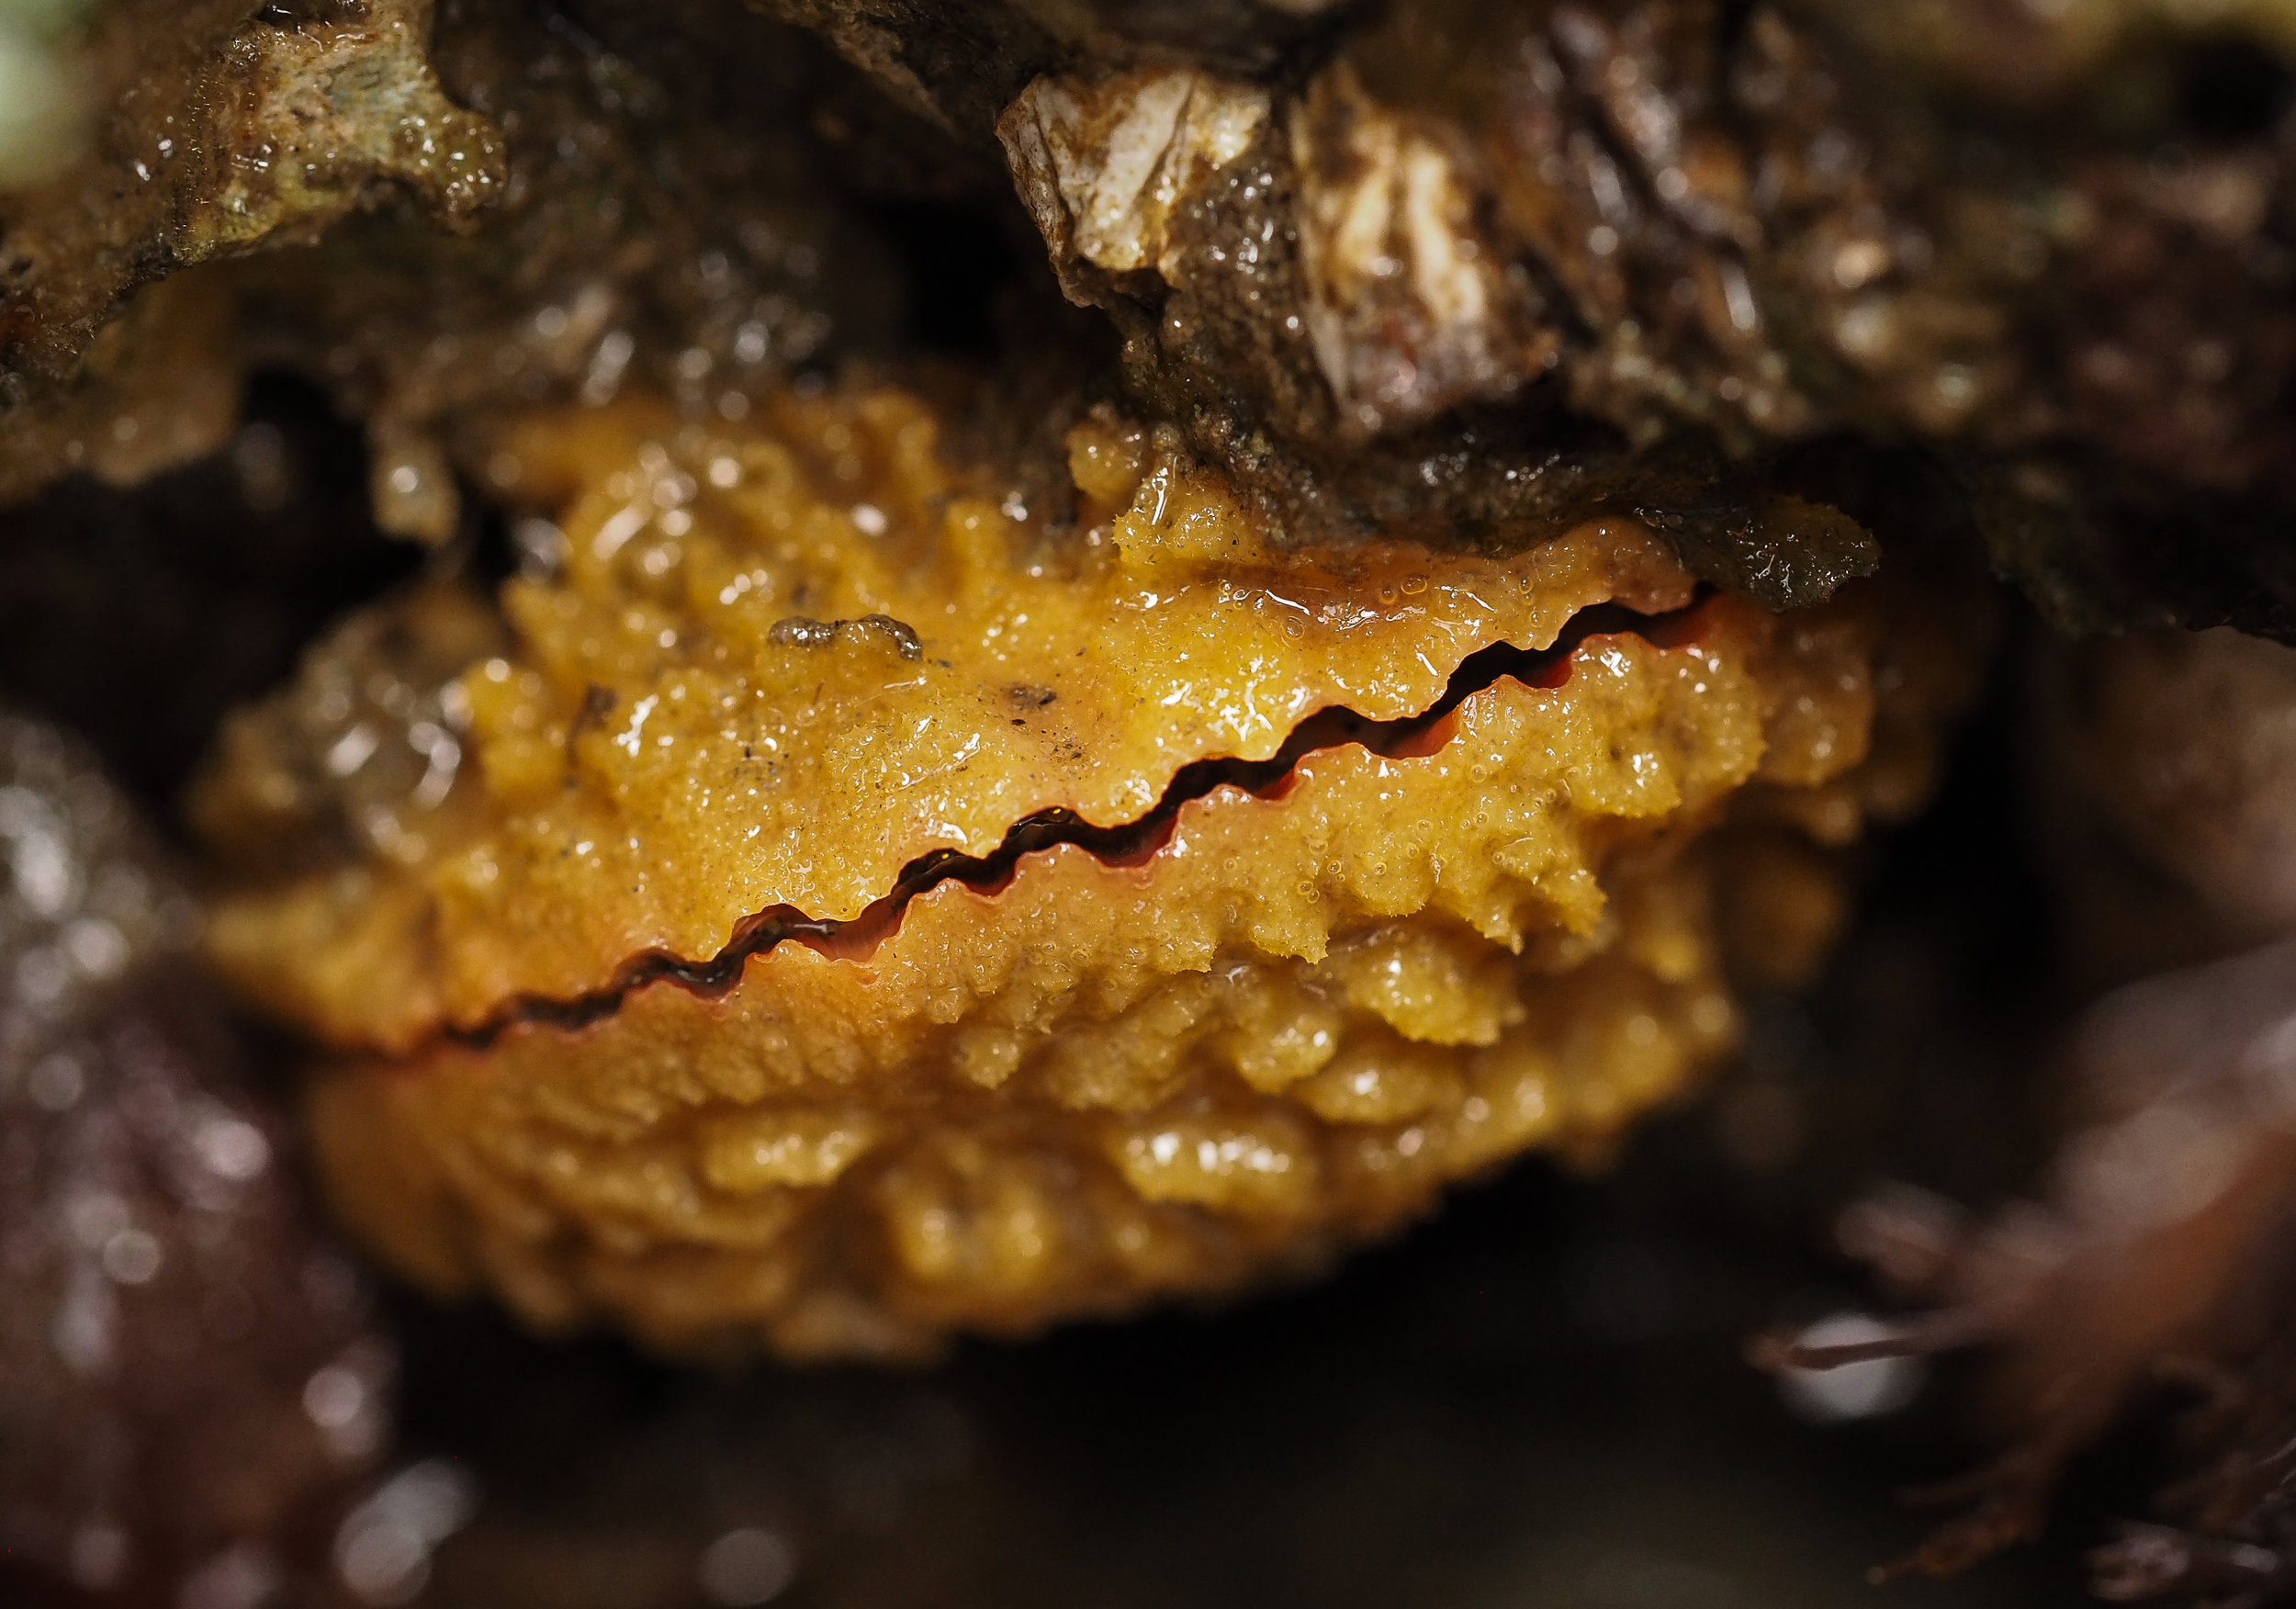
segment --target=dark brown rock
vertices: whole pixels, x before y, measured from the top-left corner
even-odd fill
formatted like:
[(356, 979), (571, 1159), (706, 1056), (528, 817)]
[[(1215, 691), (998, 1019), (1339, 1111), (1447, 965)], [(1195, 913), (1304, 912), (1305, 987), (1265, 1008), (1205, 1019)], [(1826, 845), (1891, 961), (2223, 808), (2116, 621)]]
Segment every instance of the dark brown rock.
[(121, 798), (54, 729), (0, 714), (0, 1261), (9, 1299), (0, 1309), (0, 1545), (7, 1558), (0, 1591), (29, 1590), (23, 1573), (75, 1585), (104, 1602), (173, 1603), (204, 1576), (273, 1589), (321, 1582), (334, 1510), (382, 1451), (390, 1419), (392, 1349), (368, 1327), (366, 1279), (316, 1232), (287, 1164), (293, 1147), (281, 1123), (247, 1086), (242, 1057), (195, 970), (196, 911)]

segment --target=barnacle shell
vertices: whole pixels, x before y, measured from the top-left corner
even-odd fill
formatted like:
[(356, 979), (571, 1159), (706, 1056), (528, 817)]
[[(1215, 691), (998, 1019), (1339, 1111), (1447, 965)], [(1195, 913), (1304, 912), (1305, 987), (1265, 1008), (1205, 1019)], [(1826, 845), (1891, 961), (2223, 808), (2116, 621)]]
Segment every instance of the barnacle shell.
[[(1440, 1186), (1536, 1143), (1595, 1149), (1728, 1044), (1733, 1028), (1695, 837), (1750, 785), (1821, 838), (1855, 832), (1888, 610), (1855, 599), (1792, 619), (1697, 592), (1668, 546), (1631, 520), (1591, 523), (1543, 545), (1443, 554), (1407, 542), (1300, 553), (1244, 514), (1222, 478), (1103, 415), (1070, 435), (1078, 517), (1064, 525), (980, 491), (940, 457), (933, 411), (887, 389), (777, 399), (750, 425), (703, 428), (637, 403), (533, 421), (496, 444), (495, 478), (557, 512), (527, 543), (561, 562), (505, 587), (508, 637), (440, 690), (441, 634), (472, 633), (472, 604), (415, 599), (395, 633), (355, 624), (283, 701), (240, 719), (197, 807), (213, 842), (244, 842), (249, 878), (215, 907), (214, 951), (241, 985), (335, 1049), (312, 1098), (319, 1148), (340, 1210), (389, 1260), (443, 1291), (489, 1284), (548, 1325), (604, 1311), (677, 1348), (748, 1335), (795, 1355), (916, 1350), (952, 1326), (1007, 1332), (1299, 1266), (1425, 1207)], [(343, 831), (385, 807), (337, 796), (386, 761), (414, 787), (383, 831)], [(405, 671), (343, 677), (329, 657), (370, 655), (396, 635)], [(443, 790), (433, 764), (449, 725), (458, 767)]]

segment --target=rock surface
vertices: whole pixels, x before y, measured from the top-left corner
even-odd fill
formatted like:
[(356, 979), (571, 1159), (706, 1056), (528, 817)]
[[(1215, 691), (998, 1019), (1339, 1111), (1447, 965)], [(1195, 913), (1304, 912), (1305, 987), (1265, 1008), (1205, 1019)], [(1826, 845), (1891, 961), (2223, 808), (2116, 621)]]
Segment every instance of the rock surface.
[(197, 963), (197, 912), (129, 806), (54, 729), (3, 713), (0, 719), (0, 1261), (9, 1298), (0, 1308), (0, 1542), (10, 1573), (28, 1568), (73, 1583), (99, 1603), (241, 1602), (197, 1595), (235, 1581), (268, 1591), (324, 1589), (329, 1532), (355, 1484), (383, 1453), (390, 1424), (393, 1348), (371, 1327), (366, 1277), (317, 1232), (287, 1161), (296, 1147), (271, 1106), (246, 1083), (244, 1060)]

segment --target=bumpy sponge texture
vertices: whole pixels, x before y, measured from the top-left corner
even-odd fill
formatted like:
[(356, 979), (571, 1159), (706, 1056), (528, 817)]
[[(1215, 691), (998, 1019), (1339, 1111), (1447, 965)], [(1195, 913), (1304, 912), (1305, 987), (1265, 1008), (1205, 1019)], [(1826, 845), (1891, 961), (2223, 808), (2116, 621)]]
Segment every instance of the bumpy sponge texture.
[[(198, 802), (214, 842), (269, 847), (216, 908), (216, 952), (244, 985), (332, 1049), (313, 1099), (320, 1152), (340, 1210), (387, 1257), (442, 1291), (490, 1285), (545, 1325), (608, 1314), (679, 1350), (763, 1344), (793, 1356), (917, 1352), (956, 1327), (1006, 1333), (1306, 1266), (1426, 1207), (1442, 1185), (1540, 1143), (1594, 1152), (1726, 1050), (1735, 1027), (1713, 907), (1729, 842), (1851, 836), (1866, 806), (1914, 792), (1952, 658), (1878, 588), (1793, 618), (1697, 593), (1665, 546), (1632, 521), (1598, 522), (1541, 545), (1440, 553), (1402, 541), (1303, 554), (1255, 524), (1215, 476), (1103, 418), (1071, 435), (1075, 517), (1052, 522), (947, 466), (927, 405), (887, 390), (783, 397), (742, 428), (693, 426), (638, 403), (531, 422), (503, 434), (494, 478), (556, 518), (524, 535), (551, 563), (504, 589), (497, 638), (451, 598), (400, 604), (413, 737), (338, 698), (321, 710), (329, 649), (291, 691), (234, 728)], [(381, 755), (400, 754), (422, 803), (343, 803)], [(429, 682), (442, 635), (476, 648), (456, 676)]]

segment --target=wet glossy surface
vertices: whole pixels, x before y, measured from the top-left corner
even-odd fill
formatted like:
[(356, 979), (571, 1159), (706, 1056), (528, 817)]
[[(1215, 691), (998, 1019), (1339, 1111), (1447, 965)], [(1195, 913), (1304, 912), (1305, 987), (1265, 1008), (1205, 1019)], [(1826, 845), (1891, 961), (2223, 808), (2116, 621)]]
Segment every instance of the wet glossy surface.
[[(899, 392), (781, 399), (752, 430), (708, 432), (633, 405), (510, 429), (494, 450), (499, 479), (556, 512), (521, 537), (537, 563), (505, 590), (506, 635), (441, 686), (449, 644), (484, 639), (477, 604), (421, 593), (344, 628), (282, 699), (235, 724), (198, 809), (251, 874), (218, 905), (214, 949), (240, 985), (349, 1060), (317, 1085), (316, 1128), (336, 1203), (371, 1244), (437, 1290), (491, 1286), (542, 1325), (610, 1314), (673, 1349), (771, 1343), (791, 1354), (913, 1353), (953, 1327), (1010, 1332), (1311, 1266), (1529, 1144), (1597, 1150), (1721, 1052), (1734, 1031), (1715, 906), (1775, 974), (1804, 969), (1839, 917), (1829, 872), (1813, 852), (1919, 796), (1930, 733), (1957, 678), (1901, 588), (1786, 618), (1694, 591), (1661, 543), (1630, 521), (1597, 523), (1516, 552), (1438, 553), (1410, 543), (1289, 554), (1208, 472), (1103, 415), (1072, 433), (1073, 521), (976, 496), (938, 456), (933, 412)], [(1691, 847), (1740, 792), (1748, 843), (1712, 859)]]

